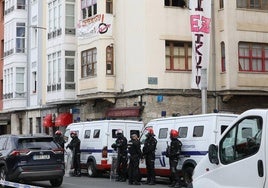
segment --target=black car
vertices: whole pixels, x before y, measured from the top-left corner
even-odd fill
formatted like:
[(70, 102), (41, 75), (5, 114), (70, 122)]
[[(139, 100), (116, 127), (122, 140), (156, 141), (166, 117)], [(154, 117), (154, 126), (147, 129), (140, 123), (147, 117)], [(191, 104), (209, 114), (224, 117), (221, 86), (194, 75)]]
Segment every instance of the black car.
[(29, 136), (19, 135), (0, 135), (0, 179), (8, 181), (19, 182), (42, 181), (49, 180), (53, 187), (57, 187), (61, 185), (63, 181), (63, 177), (65, 172), (64, 155), (64, 149), (57, 144), (53, 141), (53, 137), (44, 135)]

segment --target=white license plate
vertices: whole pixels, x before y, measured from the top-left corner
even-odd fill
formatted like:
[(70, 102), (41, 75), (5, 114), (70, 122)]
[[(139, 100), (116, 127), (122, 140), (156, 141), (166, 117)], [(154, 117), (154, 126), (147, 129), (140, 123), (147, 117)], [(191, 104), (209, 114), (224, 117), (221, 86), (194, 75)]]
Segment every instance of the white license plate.
[(41, 160), (50, 159), (50, 155), (34, 155), (33, 158), (33, 160)]

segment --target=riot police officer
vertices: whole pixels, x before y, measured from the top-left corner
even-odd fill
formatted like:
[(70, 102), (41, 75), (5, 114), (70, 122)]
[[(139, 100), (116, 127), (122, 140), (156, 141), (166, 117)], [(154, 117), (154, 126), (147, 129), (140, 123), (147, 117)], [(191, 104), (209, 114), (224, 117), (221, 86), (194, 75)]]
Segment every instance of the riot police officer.
[(127, 155), (127, 140), (125, 136), (123, 135), (123, 131), (122, 129), (118, 129), (116, 132), (116, 134), (117, 138), (115, 142), (111, 147), (115, 149), (117, 152), (117, 164), (116, 169), (118, 176), (116, 180), (121, 182), (125, 182), (127, 177), (127, 164), (128, 160)]
[(147, 131), (146, 138), (144, 143), (143, 152), (143, 156), (145, 160), (146, 167), (147, 173), (147, 179), (146, 184), (151, 185), (155, 185), (155, 153), (157, 142), (157, 141), (154, 137), (154, 132), (152, 128), (148, 128)]
[(80, 139), (78, 137), (76, 132), (75, 131), (71, 131), (70, 135), (72, 139), (70, 143), (67, 145), (66, 149), (68, 148), (72, 151), (73, 159), (74, 176), (81, 176), (81, 172), (80, 159), (81, 152), (80, 151)]
[(62, 132), (59, 130), (58, 129), (55, 133), (54, 141), (58, 144), (63, 148), (64, 148), (64, 143), (65, 143), (64, 139), (62, 135)]
[(137, 135), (136, 134), (132, 134), (131, 137), (131, 139), (128, 144), (128, 151), (130, 156), (129, 169), (128, 168), (129, 174), (129, 184), (132, 185), (141, 185), (140, 181), (140, 177), (139, 166), (140, 159), (142, 159), (142, 153), (141, 149), (140, 142)]
[(179, 133), (177, 130), (172, 129), (170, 132), (170, 139), (171, 141), (170, 146), (167, 147), (166, 156), (169, 157), (170, 173), (171, 185), (168, 186), (177, 188), (181, 187), (181, 184), (179, 174), (177, 168), (179, 157), (181, 150), (182, 144), (180, 140), (178, 139)]

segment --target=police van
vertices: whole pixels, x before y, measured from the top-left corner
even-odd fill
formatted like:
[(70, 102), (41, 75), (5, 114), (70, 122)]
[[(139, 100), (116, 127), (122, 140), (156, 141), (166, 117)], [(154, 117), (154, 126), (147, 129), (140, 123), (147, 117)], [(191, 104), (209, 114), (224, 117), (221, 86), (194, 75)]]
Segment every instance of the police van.
[[(100, 120), (96, 121), (73, 123), (66, 128), (65, 137), (66, 142), (64, 146), (67, 146), (71, 140), (70, 134), (71, 130), (76, 132), (81, 142), (80, 148), (81, 150), (81, 170), (87, 170), (88, 175), (91, 177), (96, 177), (100, 172), (110, 171), (112, 162), (112, 158), (115, 154), (115, 152), (111, 146), (116, 140), (116, 130), (121, 129), (125, 137), (129, 140), (131, 135), (134, 134), (140, 135), (140, 133), (144, 126), (143, 122), (139, 121), (125, 120)], [(68, 148), (66, 157), (70, 156), (71, 151)]]
[[(156, 176), (162, 176), (169, 177), (170, 173), (169, 166), (169, 160), (166, 156), (166, 149), (169, 144), (170, 146), (170, 139), (169, 134), (171, 129), (178, 130), (179, 134), (179, 139), (182, 143), (182, 150), (179, 161), (178, 168), (184, 177), (186, 182), (190, 182), (192, 177), (193, 170), (200, 160), (207, 154), (208, 150), (208, 146), (213, 143), (216, 143), (218, 139), (223, 132), (228, 126), (238, 115), (233, 114), (221, 113), (210, 113), (212, 114), (192, 115), (182, 116), (176, 117), (162, 118), (151, 120), (145, 127), (141, 136), (140, 140), (143, 148), (146, 133), (146, 129), (151, 128), (154, 130), (155, 137), (158, 141), (157, 144), (155, 164), (155, 170)], [(140, 163), (140, 170), (142, 175), (146, 175), (146, 167), (144, 163)]]

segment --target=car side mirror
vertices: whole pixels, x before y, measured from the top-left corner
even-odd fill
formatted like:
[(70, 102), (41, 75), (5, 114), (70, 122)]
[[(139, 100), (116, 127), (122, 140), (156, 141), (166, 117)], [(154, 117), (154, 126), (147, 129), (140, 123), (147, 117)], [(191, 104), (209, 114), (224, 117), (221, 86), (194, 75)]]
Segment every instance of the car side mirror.
[(208, 156), (211, 163), (214, 164), (218, 165), (219, 164), (218, 153), (218, 147), (216, 145), (212, 144), (209, 146), (208, 152)]

